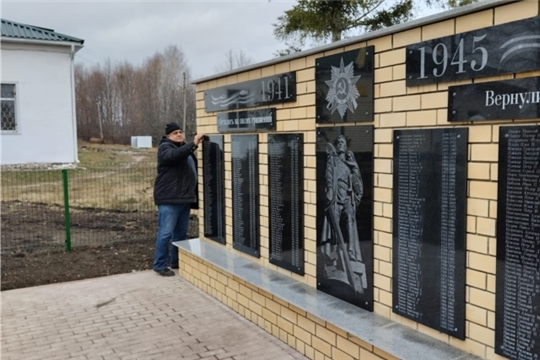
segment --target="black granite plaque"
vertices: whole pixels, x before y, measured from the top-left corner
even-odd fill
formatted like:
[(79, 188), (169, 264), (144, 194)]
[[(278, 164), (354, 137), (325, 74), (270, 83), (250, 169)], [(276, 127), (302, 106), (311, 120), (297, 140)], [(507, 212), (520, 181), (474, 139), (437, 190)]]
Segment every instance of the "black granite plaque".
[(317, 289), (369, 311), (373, 311), (373, 143), (373, 126), (343, 126), (341, 127), (326, 127), (317, 129), (316, 159), (317, 193)]
[(448, 121), (456, 121), (469, 120), (474, 121), (489, 120), (512, 119), (529, 119), (540, 118), (540, 77), (527, 78), (493, 82), (479, 83), (469, 85), (449, 87), (448, 94)]
[(269, 246), (269, 262), (299, 274), (304, 275), (303, 219), (304, 215), (303, 186), (303, 134), (268, 134), (268, 141), (269, 219), (269, 233), (270, 237)]
[(373, 96), (374, 86), (374, 46), (367, 47), (316, 59), (316, 123), (334, 123), (368, 121), (373, 121), (373, 108), (374, 100)]
[(251, 107), (281, 103), (296, 101), (296, 72), (289, 72), (281, 74), (221, 87), (205, 91), (204, 93), (205, 109), (206, 112), (215, 111), (222, 111), (247, 108)]
[(402, 130), (394, 131), (393, 234), (393, 312), (460, 339), (465, 339), (465, 308), (466, 214), (467, 180), (467, 128), (449, 129), (411, 130)]
[(217, 115), (217, 124), (219, 132), (243, 132), (248, 131), (253, 132), (259, 130), (276, 130), (276, 108), (269, 108), (267, 109), (263, 109), (248, 111), (221, 113)]
[(495, 352), (514, 360), (540, 360), (540, 126), (513, 126), (500, 128), (499, 155), (497, 237)]
[(493, 76), (503, 74), (530, 71), (540, 69), (540, 39), (537, 32), (540, 27), (540, 16), (527, 19), (446, 37), (431, 40), (408, 46), (406, 50), (406, 82), (408, 86)]
[(204, 199), (204, 236), (225, 245), (225, 216), (224, 211), (225, 207), (224, 184), (224, 166), (223, 143), (223, 136), (219, 135), (210, 135), (208, 140), (203, 142), (203, 177)]
[(259, 189), (258, 152), (258, 139), (257, 135), (231, 135), (232, 180), (232, 199), (233, 221), (233, 248), (241, 251), (256, 257), (260, 257), (259, 220)]

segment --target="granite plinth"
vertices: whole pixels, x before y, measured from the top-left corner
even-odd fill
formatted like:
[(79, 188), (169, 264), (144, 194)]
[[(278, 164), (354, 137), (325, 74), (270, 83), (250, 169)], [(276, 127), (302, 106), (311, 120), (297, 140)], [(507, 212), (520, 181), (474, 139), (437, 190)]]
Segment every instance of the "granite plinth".
[(178, 248), (206, 261), (228, 273), (241, 279), (287, 302), (292, 305), (317, 317), (400, 359), (423, 360), (478, 360), (482, 359), (400, 324), (331, 296), (308, 285), (252, 261), (221, 246), (197, 238), (173, 243)]

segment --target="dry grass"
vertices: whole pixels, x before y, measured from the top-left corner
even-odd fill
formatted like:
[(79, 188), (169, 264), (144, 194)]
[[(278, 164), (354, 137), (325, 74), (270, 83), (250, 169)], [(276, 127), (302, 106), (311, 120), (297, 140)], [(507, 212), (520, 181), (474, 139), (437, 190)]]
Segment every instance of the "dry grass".
[[(98, 208), (125, 211), (154, 211), (155, 207), (152, 196), (153, 184), (156, 172), (156, 149), (134, 149), (128, 146), (120, 145), (107, 145), (80, 143), (79, 154), (80, 164), (74, 169), (67, 169), (70, 206), (77, 208)], [(23, 201), (62, 205), (64, 204), (64, 195), (62, 170), (56, 169), (18, 169), (14, 170), (2, 171), (1, 185), (2, 193), (2, 201)]]

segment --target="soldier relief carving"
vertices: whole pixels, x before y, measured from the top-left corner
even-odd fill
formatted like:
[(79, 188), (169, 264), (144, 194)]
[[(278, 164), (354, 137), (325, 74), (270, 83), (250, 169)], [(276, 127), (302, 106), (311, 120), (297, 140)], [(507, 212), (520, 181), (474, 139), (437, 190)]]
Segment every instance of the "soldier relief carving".
[(326, 145), (327, 160), (325, 174), (325, 207), (321, 238), (321, 249), (323, 264), (323, 277), (327, 280), (334, 280), (348, 284), (356, 294), (363, 294), (368, 286), (366, 267), (361, 253), (356, 212), (362, 200), (364, 189), (360, 168), (353, 152), (347, 150), (347, 140), (344, 135), (338, 135), (335, 145), (328, 141)]

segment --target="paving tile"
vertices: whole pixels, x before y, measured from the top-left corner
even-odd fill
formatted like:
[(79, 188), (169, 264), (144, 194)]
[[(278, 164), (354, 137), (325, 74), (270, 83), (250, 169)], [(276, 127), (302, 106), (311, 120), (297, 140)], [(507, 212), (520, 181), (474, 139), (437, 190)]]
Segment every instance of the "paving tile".
[(258, 360), (307, 359), (307, 358), (178, 276), (167, 278), (158, 276), (152, 271), (133, 273), (1, 292), (1, 358), (9, 360), (54, 359), (74, 360), (79, 359), (130, 360), (205, 359), (236, 360), (241, 359)]

